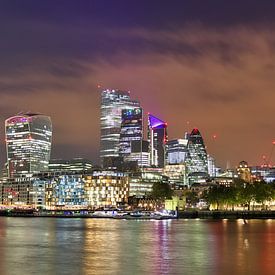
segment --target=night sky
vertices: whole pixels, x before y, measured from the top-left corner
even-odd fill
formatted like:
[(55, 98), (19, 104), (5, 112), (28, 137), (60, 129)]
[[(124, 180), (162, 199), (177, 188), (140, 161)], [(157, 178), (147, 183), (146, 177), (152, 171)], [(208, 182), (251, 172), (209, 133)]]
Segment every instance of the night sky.
[[(118, 0), (78, 1), (1, 0), (0, 5), (0, 128), (1, 147), (0, 154), (1, 163), (5, 162), (4, 131), (4, 120), (22, 111), (40, 112), (50, 116), (54, 125), (52, 158), (62, 158), (85, 157), (97, 162), (99, 157), (99, 144), (100, 84), (102, 88), (116, 88), (130, 90), (133, 98), (139, 99), (146, 112), (150, 112), (168, 122), (168, 134), (170, 139), (183, 137), (185, 132), (195, 127), (199, 128), (205, 140), (208, 152), (216, 158), (217, 164), (225, 167), (228, 161), (233, 168), (240, 160), (246, 160), (251, 164), (261, 163), (263, 154), (269, 156), (275, 136), (275, 27), (275, 1), (166, 1), (140, 0), (122, 1)], [(275, 163), (275, 152), (271, 162)]]

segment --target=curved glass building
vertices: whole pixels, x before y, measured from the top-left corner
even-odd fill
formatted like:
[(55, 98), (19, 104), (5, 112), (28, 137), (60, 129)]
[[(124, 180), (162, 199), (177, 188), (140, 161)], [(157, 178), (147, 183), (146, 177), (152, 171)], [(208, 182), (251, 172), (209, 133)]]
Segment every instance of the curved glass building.
[(50, 117), (40, 114), (28, 113), (26, 114), (18, 115), (7, 119), (5, 122), (6, 148), (8, 165), (8, 173), (9, 177), (13, 177), (31, 173), (35, 173), (47, 170), (50, 158), (52, 137), (52, 125)]
[(187, 152), (188, 150), (186, 163), (187, 167), (187, 171), (189, 175), (190, 174), (196, 172), (201, 172), (208, 173), (207, 153), (205, 147), (203, 139), (199, 130), (195, 128), (195, 130), (194, 128), (189, 136), (188, 134)]

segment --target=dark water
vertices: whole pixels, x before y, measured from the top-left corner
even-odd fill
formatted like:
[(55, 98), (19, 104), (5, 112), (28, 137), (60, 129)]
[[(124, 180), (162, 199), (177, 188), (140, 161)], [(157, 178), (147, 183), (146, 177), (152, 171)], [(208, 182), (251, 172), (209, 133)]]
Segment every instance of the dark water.
[(242, 220), (232, 221), (223, 220), (217, 221), (196, 220), (150, 221), (91, 219), (22, 218), (12, 218), (0, 217), (0, 274), (126, 274), (228, 274), (232, 275), (241, 274), (275, 274), (275, 220), (249, 220), (245, 225)]

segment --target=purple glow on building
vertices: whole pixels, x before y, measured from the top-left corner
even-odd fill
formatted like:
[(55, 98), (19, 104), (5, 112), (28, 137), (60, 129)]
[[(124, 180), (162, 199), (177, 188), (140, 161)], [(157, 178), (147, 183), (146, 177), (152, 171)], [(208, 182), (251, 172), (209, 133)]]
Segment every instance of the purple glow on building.
[(150, 114), (148, 114), (148, 119), (150, 128), (157, 129), (165, 128), (167, 125), (167, 123), (154, 116)]

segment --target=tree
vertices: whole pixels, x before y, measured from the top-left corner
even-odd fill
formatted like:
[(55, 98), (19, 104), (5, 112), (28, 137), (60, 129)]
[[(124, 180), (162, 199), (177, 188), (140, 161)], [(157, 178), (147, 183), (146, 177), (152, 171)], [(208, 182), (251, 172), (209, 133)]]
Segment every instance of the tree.
[(173, 192), (170, 186), (167, 182), (155, 182), (152, 187), (152, 190), (151, 195), (153, 199), (159, 199), (163, 200), (166, 199), (170, 199), (172, 197), (173, 193)]

